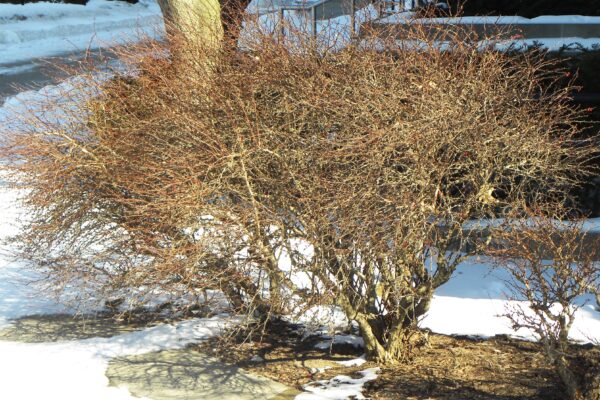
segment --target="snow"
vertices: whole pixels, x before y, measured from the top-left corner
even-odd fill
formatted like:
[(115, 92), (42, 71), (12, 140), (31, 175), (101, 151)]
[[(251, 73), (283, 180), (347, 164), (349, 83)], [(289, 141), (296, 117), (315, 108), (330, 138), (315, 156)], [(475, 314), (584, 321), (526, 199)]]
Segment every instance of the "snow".
[(589, 233), (596, 233), (600, 232), (600, 218), (591, 218), (586, 220), (585, 220), (583, 224), (582, 225), (582, 231)]
[[(410, 22), (416, 23), (429, 24), (484, 24), (489, 25), (493, 24), (504, 25), (539, 24), (600, 24), (600, 17), (594, 16), (566, 15), (560, 15), (556, 16), (539, 16), (531, 19), (519, 16), (475, 16), (453, 17), (431, 18), (414, 19)], [(406, 20), (404, 14), (395, 14), (380, 20), (381, 23), (404, 23)]]
[[(579, 25), (586, 29), (590, 25), (600, 26), (600, 17), (594, 16), (565, 15), (553, 16), (541, 16), (530, 19), (519, 16), (476, 16), (456, 17), (434, 18), (423, 18), (415, 19), (413, 13), (399, 13), (381, 19), (376, 22), (379, 24), (406, 24), (406, 23), (427, 25), (432, 24), (445, 24), (468, 25), (472, 24), (495, 25), (507, 26), (511, 25), (517, 27), (525, 25), (541, 24), (552, 25), (570, 24)], [(578, 45), (582, 48), (593, 48), (600, 43), (600, 37), (596, 38), (569, 37), (543, 38), (536, 38), (531, 38), (510, 40), (494, 44), (499, 49), (505, 49), (511, 46), (524, 49), (530, 47), (539, 46), (547, 49), (551, 51), (557, 51), (563, 48), (573, 47), (573, 45)]]
[(34, 58), (47, 57), (64, 53), (109, 47), (119, 43), (126, 43), (141, 37), (159, 37), (163, 34), (162, 18), (159, 7), (155, 0), (141, 0), (136, 4), (130, 4), (125, 2), (104, 0), (90, 0), (86, 6), (67, 4), (55, 4), (46, 2), (30, 3), (24, 5), (0, 4), (0, 74), (16, 73), (10, 64), (23, 62)]
[(337, 307), (333, 306), (314, 306), (304, 311), (298, 317), (293, 319), (293, 322), (305, 325), (310, 329), (308, 335), (313, 334), (327, 333), (329, 331), (341, 328), (347, 327), (348, 324), (345, 318), (345, 314)]
[(496, 47), (498, 50), (502, 50), (510, 48), (521, 49), (535, 48), (537, 47), (546, 49), (549, 51), (558, 51), (564, 49), (568, 50), (581, 51), (581, 49), (596, 49), (600, 44), (600, 38), (590, 38), (568, 37), (563, 38), (550, 38), (524, 39), (511, 41), (497, 44)]
[[(556, 219), (552, 220), (552, 225), (558, 229), (579, 228), (581, 233), (585, 234), (600, 233), (600, 218), (599, 217), (586, 219), (580, 222), (576, 221), (561, 221)], [(499, 228), (508, 221), (503, 218), (497, 218), (495, 219), (490, 219), (470, 220), (462, 224), (464, 230), (483, 230), (487, 228)], [(528, 219), (524, 225), (535, 226), (535, 220)]]
[[(162, 325), (109, 338), (95, 338), (83, 340), (51, 343), (21, 343), (0, 341), (0, 376), (2, 380), (0, 387), (0, 399), (59, 399), (64, 400), (95, 399), (99, 400), (114, 399), (134, 399), (126, 389), (109, 387), (105, 372), (110, 358), (148, 353), (166, 349), (180, 349), (190, 344), (219, 334), (223, 328), (238, 321), (223, 314), (212, 318), (187, 320), (173, 324)], [(40, 294), (33, 282), (38, 277), (22, 263), (12, 260), (10, 246), (4, 243), (0, 248), (0, 330), (8, 326), (11, 319), (32, 315), (66, 313), (74, 311)], [(0, 185), (0, 241), (19, 231), (15, 222), (23, 217), (22, 211), (15, 203), (19, 196), (19, 191)]]
[(359, 357), (354, 359), (341, 361), (337, 361), (338, 364), (348, 367), (358, 366), (362, 365), (368, 361), (366, 361), (366, 357), (364, 354)]
[[(0, 244), (0, 330), (4, 328), (9, 324), (9, 320), (27, 315), (38, 314), (64, 313), (70, 310), (52, 300), (40, 297), (37, 288), (30, 283), (37, 278), (31, 271), (25, 270), (23, 264), (12, 259), (10, 246)], [(0, 242), (18, 231), (14, 223), (19, 217), (19, 210), (14, 205), (19, 193), (3, 186), (0, 176)]]
[[(530, 340), (537, 340), (533, 332), (523, 329), (514, 331), (508, 319), (502, 316), (508, 309), (517, 305), (527, 305), (526, 302), (507, 300), (509, 290), (506, 283), (510, 278), (505, 270), (492, 268), (490, 259), (473, 257), (460, 265), (451, 280), (437, 290), (428, 313), (421, 323), (421, 327), (428, 328), (437, 333), (489, 337), (500, 334), (504, 334)], [(594, 308), (592, 296), (586, 296), (578, 299), (576, 303), (579, 308), (575, 315), (575, 321), (570, 333), (570, 338), (575, 341), (580, 342), (600, 341), (600, 313)]]
[(353, 378), (344, 375), (340, 375), (328, 380), (323, 380), (312, 382), (303, 386), (303, 389), (307, 392), (296, 396), (295, 400), (341, 400), (353, 398), (354, 399), (366, 399), (361, 392), (365, 383), (376, 379), (380, 368), (370, 368), (358, 373), (362, 376), (358, 378)]
[(110, 359), (159, 351), (165, 349), (180, 349), (191, 343), (218, 335), (226, 325), (235, 322), (225, 316), (217, 316), (209, 319), (197, 319), (185, 321), (170, 325), (162, 325), (109, 338), (94, 338), (85, 340), (66, 342), (31, 344), (0, 341), (0, 352), (4, 361), (0, 361), (0, 374), (2, 381), (0, 388), (0, 398), (9, 399), (59, 399), (64, 400), (95, 399), (102, 400), (111, 399), (134, 399), (125, 388), (108, 387), (108, 378), (104, 375)]

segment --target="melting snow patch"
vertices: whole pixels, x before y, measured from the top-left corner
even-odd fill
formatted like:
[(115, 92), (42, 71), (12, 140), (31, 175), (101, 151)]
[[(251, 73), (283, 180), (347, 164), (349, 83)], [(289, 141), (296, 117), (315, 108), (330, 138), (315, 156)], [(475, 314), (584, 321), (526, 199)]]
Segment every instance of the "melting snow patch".
[(316, 367), (310, 368), (310, 372), (313, 374), (322, 373), (331, 368), (330, 366), (326, 366), (324, 367), (320, 367), (322, 368)]
[(342, 375), (337, 376), (329, 380), (322, 380), (309, 383), (302, 387), (306, 392), (296, 396), (295, 400), (345, 400), (350, 398), (359, 399), (367, 399), (362, 395), (362, 390), (365, 383), (376, 379), (380, 368), (371, 368), (359, 372), (362, 376), (359, 378), (352, 378), (348, 376)]
[(337, 361), (338, 364), (348, 367), (359, 366), (365, 363), (366, 363), (366, 359), (364, 353), (363, 355), (357, 358), (349, 360), (341, 361)]

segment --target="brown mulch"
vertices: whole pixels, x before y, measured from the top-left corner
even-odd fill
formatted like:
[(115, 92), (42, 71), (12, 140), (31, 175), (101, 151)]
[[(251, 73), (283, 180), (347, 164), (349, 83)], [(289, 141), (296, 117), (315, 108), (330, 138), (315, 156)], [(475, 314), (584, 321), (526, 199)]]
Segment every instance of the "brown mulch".
[[(546, 364), (540, 344), (499, 336), (488, 339), (479, 339), (430, 334), (428, 343), (418, 351), (411, 362), (382, 368), (378, 379), (365, 385), (365, 396), (377, 400), (537, 400), (561, 400), (566, 398), (562, 387), (552, 368)], [(234, 363), (256, 374), (262, 375), (297, 388), (311, 381), (330, 378), (340, 374), (354, 376), (357, 372), (377, 365), (368, 362), (358, 367), (345, 367), (335, 362), (355, 358), (363, 351), (349, 347), (335, 347), (331, 352), (314, 349), (314, 345), (320, 338), (303, 339), (296, 327), (282, 322), (270, 324), (264, 335), (238, 332), (233, 341), (222, 341), (214, 340), (198, 345), (201, 351), (211, 353), (225, 362)], [(588, 348), (579, 346), (580, 354), (590, 355)], [(593, 353), (600, 361), (600, 352), (595, 349)], [(330, 367), (324, 371), (317, 368)]]
[[(350, 346), (342, 347), (336, 346), (335, 351), (331, 352), (315, 349), (314, 345), (324, 339), (317, 337), (303, 338), (296, 326), (280, 321), (274, 321), (268, 326), (266, 332), (235, 332), (235, 337), (227, 337), (223, 339), (215, 338), (197, 345), (198, 350), (212, 355), (227, 363), (233, 363), (249, 371), (272, 379), (293, 387), (300, 389), (302, 385), (315, 380), (328, 379), (340, 374), (353, 376), (356, 372), (375, 365), (370, 363), (364, 364), (359, 367), (345, 367), (335, 362), (354, 359), (362, 353), (362, 349), (356, 349)], [(257, 355), (263, 361), (252, 361)]]
[(392, 368), (383, 368), (379, 379), (368, 386), (369, 395), (374, 399), (404, 399), (409, 400), (426, 399), (462, 400), (467, 399), (478, 400), (539, 399), (552, 400), (565, 399), (562, 390), (553, 371), (545, 362), (540, 346), (536, 343), (516, 340), (501, 336), (484, 340), (431, 334), (428, 346), (423, 348), (410, 364), (402, 364)]

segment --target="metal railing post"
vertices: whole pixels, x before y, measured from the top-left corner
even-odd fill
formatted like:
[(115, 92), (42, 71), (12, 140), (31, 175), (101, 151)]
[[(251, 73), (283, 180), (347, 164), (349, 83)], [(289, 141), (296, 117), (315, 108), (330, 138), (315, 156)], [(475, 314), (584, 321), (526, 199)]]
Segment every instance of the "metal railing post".
[(312, 6), (314, 7), (311, 7), (311, 24), (312, 22), (311, 28), (311, 32), (314, 40), (315, 39), (316, 41), (317, 35), (317, 21), (316, 6)]
[(284, 17), (284, 9), (283, 7), (279, 9), (279, 42), (282, 43), (283, 43), (284, 38), (285, 34)]
[(350, 20), (351, 28), (350, 26), (351, 33), (351, 37), (354, 37), (356, 34), (355, 18), (356, 8), (356, 0), (350, 0), (351, 4), (350, 16)]

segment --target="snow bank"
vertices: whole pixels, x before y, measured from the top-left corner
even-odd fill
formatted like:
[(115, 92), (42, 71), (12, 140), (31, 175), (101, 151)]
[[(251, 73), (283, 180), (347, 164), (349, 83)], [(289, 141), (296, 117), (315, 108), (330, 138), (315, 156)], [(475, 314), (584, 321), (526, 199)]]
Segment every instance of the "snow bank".
[(140, 37), (158, 37), (163, 34), (162, 18), (159, 7), (155, 0), (141, 0), (136, 4), (104, 0), (90, 0), (86, 6), (42, 2), (23, 5), (0, 4), (0, 65), (23, 62), (33, 58), (46, 57), (68, 52), (73, 52), (108, 47), (120, 42), (128, 42)]
[(565, 49), (577, 52), (581, 51), (581, 49), (596, 49), (600, 44), (600, 38), (590, 38), (568, 37), (563, 38), (538, 38), (509, 41), (502, 43), (497, 43), (496, 48), (499, 50), (503, 50), (511, 48), (514, 49), (542, 48), (554, 52)]
[[(497, 218), (495, 219), (489, 219), (471, 220), (467, 221), (462, 225), (465, 230), (469, 229), (472, 230), (483, 230), (487, 228), (500, 228), (503, 224), (507, 223), (507, 220), (503, 218)], [(580, 228), (582, 233), (590, 234), (593, 233), (600, 233), (600, 218), (590, 218), (582, 221)], [(573, 227), (573, 221), (562, 221), (555, 219), (552, 222), (553, 226), (561, 230), (567, 228)], [(529, 219), (526, 221), (522, 221), (528, 226), (534, 226), (535, 220)]]
[[(510, 278), (508, 272), (502, 269), (492, 269), (490, 260), (473, 257), (460, 265), (451, 280), (437, 290), (428, 313), (421, 323), (421, 327), (428, 328), (437, 333), (466, 335), (482, 337), (489, 337), (500, 334), (505, 334), (529, 340), (537, 340), (532, 331), (524, 329), (515, 331), (507, 318), (503, 317), (509, 307), (513, 307), (518, 304), (528, 305), (524, 302), (507, 300), (508, 289), (507, 282)], [(595, 308), (591, 295), (578, 298), (576, 304), (580, 307), (575, 314), (575, 321), (570, 333), (570, 339), (580, 342), (600, 341), (600, 313)]]

